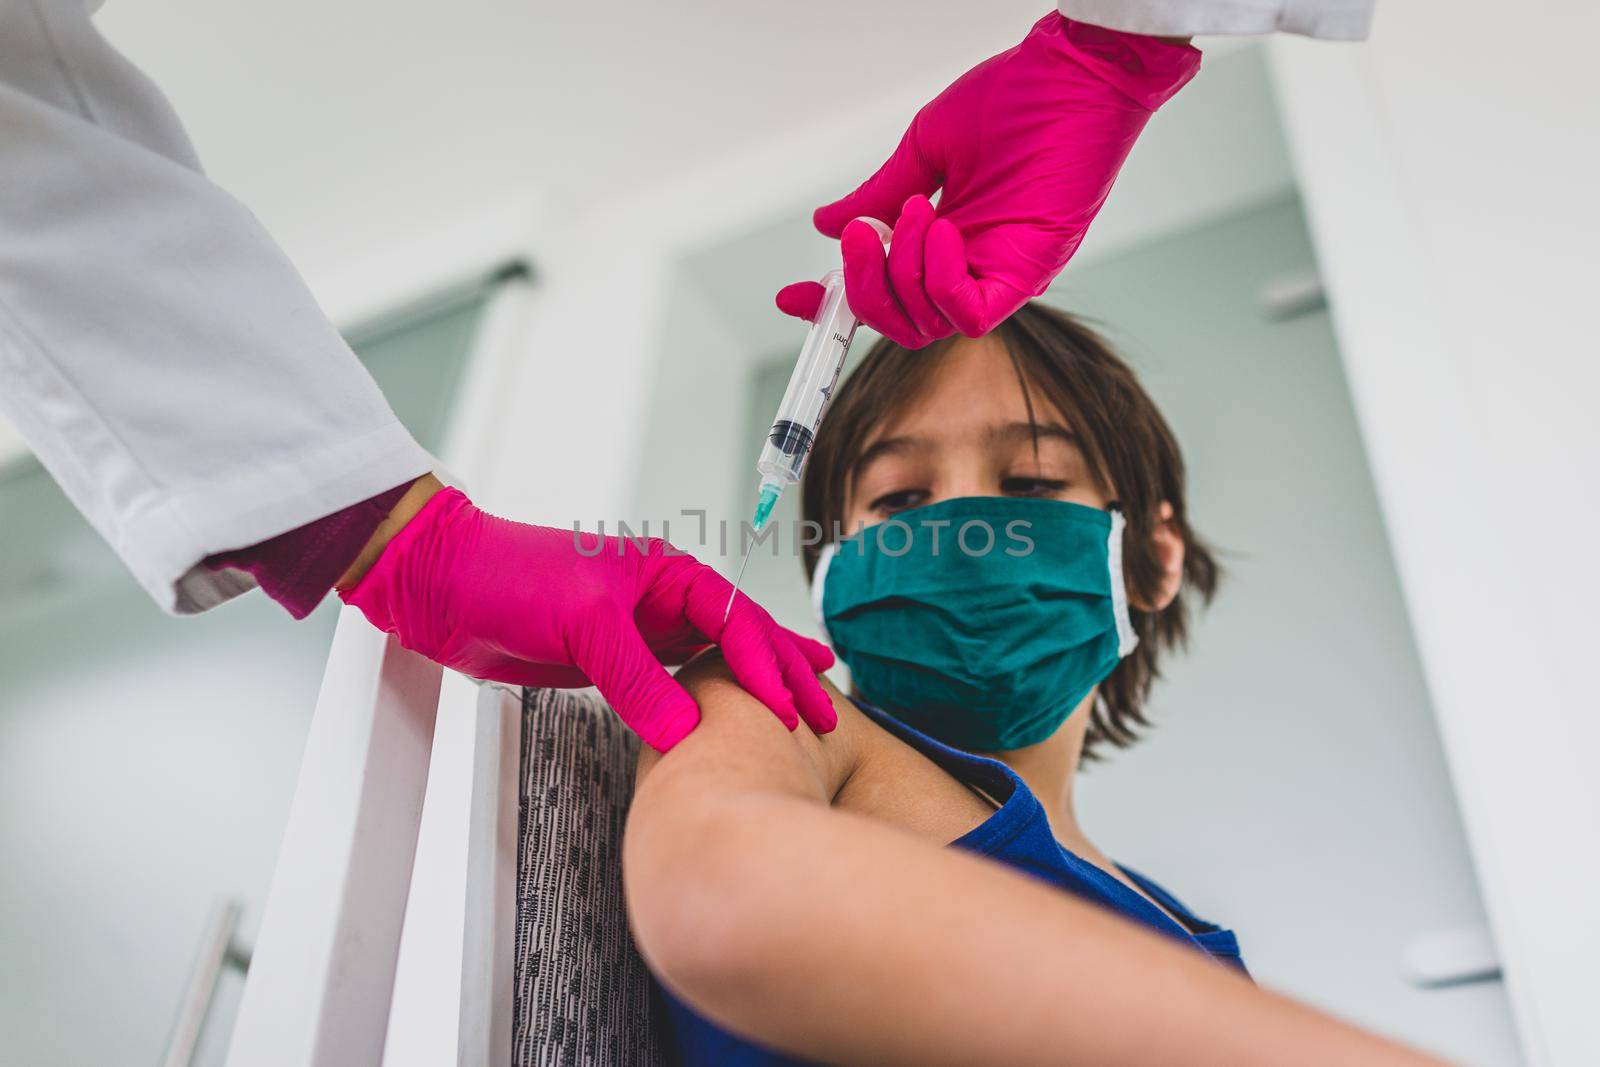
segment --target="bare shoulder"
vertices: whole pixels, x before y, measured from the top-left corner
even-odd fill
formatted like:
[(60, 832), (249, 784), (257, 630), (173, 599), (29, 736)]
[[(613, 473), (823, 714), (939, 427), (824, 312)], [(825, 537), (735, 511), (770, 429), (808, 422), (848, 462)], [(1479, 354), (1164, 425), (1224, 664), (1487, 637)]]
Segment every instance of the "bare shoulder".
[(681, 766), (702, 774), (714, 771), (725, 784), (731, 778), (784, 785), (830, 803), (854, 772), (862, 755), (874, 746), (873, 734), (884, 733), (826, 678), (821, 681), (836, 709), (839, 725), (827, 735), (815, 735), (803, 722), (791, 733), (768, 709), (739, 685), (721, 656), (713, 649), (701, 654), (677, 672), (676, 679), (696, 701), (702, 717), (698, 727), (665, 756), (642, 746), (637, 775), (640, 784), (663, 768)]
[(676, 676), (701, 708), (701, 725), (665, 756), (643, 747), (638, 768), (638, 796), (645, 798), (677, 789), (776, 789), (885, 822), (945, 844), (987, 819), (993, 808), (931, 761), (873, 721), (825, 678), (821, 680), (838, 713), (838, 728), (826, 735), (816, 735), (803, 723), (790, 733), (763, 704), (741, 688), (720, 656), (711, 651), (690, 662)]

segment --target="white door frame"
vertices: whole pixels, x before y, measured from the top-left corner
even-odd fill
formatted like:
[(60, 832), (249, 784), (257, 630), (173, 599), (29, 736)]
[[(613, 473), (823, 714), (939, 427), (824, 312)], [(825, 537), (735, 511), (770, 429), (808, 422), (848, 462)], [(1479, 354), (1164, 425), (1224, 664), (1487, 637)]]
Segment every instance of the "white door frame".
[[(1600, 944), (1593, 903), (1600, 874), (1593, 843), (1600, 834), (1600, 776), (1593, 771), (1598, 701), (1577, 676), (1585, 631), (1600, 639), (1578, 584), (1554, 597), (1558, 566), (1591, 573), (1597, 487), (1593, 467), (1577, 473), (1530, 451), (1527, 437), (1505, 433), (1504, 394), (1474, 358), (1475, 335), (1495, 316), (1547, 320), (1552, 309), (1519, 298), (1509, 283), (1500, 307), (1464, 305), (1453, 271), (1510, 272), (1548, 269), (1536, 257), (1487, 255), (1481, 246), (1466, 253), (1483, 259), (1461, 265), (1444, 246), (1469, 240), (1476, 219), (1440, 209), (1440, 190), (1421, 179), (1397, 116), (1404, 106), (1427, 106), (1433, 121), (1475, 139), (1478, 152), (1492, 152), (1498, 135), (1481, 125), (1486, 111), (1447, 82), (1429, 88), (1435, 100), (1399, 99), (1429, 80), (1412, 81), (1452, 44), (1435, 38), (1451, 24), (1493, 17), (1456, 9), (1435, 19), (1417, 11), (1415, 36), (1382, 44), (1410, 87), (1385, 84), (1376, 47), (1386, 28), (1403, 35), (1411, 28), (1381, 24), (1369, 46), (1341, 46), (1284, 38), (1270, 43), (1274, 78), (1333, 321), (1519, 1035), (1530, 1064), (1566, 1066), (1600, 1063), (1593, 968)], [(1551, 359), (1552, 352), (1500, 352), (1499, 370), (1556, 393), (1584, 389), (1581, 374), (1593, 375), (1593, 334), (1583, 329), (1590, 342), (1588, 371)], [(1482, 174), (1483, 158), (1456, 174), (1461, 191), (1480, 197), (1484, 214), (1515, 208)], [(1584, 529), (1588, 551), (1560, 552), (1560, 525)], [(1475, 78), (1483, 92), (1498, 97), (1515, 73)], [(1447, 133), (1435, 151), (1458, 150)], [(1585, 477), (1593, 498), (1582, 502)]]

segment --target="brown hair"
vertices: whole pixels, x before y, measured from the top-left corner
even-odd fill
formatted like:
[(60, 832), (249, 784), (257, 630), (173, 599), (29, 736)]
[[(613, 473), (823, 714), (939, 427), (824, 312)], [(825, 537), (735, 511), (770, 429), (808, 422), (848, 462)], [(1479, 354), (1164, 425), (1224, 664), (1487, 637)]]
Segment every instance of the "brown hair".
[[(1220, 568), (1211, 550), (1190, 527), (1186, 510), (1184, 461), (1172, 431), (1130, 367), (1095, 332), (1070, 315), (1036, 302), (1027, 304), (993, 331), (1010, 355), (1032, 417), (1031, 389), (1036, 389), (1057, 407), (1075, 434), (1092, 472), (1115, 498), (1127, 521), (1122, 562), (1132, 601), (1154, 602), (1163, 574), (1151, 539), (1164, 501), (1172, 507), (1171, 523), (1184, 544), (1183, 580), (1178, 596), (1161, 611), (1142, 611), (1130, 605), (1130, 618), (1141, 641), (1101, 685), (1086, 736), (1084, 759), (1094, 759), (1102, 743), (1124, 748), (1137, 738), (1137, 728), (1149, 725), (1143, 709), (1164, 652), (1186, 644), (1190, 599), (1209, 603), (1219, 583)], [(914, 401), (928, 374), (954, 341), (950, 339), (920, 350), (908, 350), (883, 338), (837, 390), (810, 457), (802, 491), (803, 517), (826, 531), (841, 527), (850, 492), (852, 471), (874, 430)], [(802, 558), (808, 577), (815, 569), (820, 546), (806, 544)]]

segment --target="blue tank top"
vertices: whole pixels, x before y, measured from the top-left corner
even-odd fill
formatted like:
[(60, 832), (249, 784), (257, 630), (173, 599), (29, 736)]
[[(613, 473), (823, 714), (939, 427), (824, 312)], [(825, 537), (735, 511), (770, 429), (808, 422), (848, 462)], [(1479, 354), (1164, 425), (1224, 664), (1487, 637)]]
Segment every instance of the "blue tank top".
[[(856, 700), (862, 711), (884, 728), (926, 756), (953, 777), (992, 799), (1000, 807), (984, 822), (950, 844), (1026, 872), (1054, 886), (1113, 911), (1207, 954), (1224, 964), (1246, 972), (1234, 933), (1199, 919), (1162, 887), (1130, 869), (1118, 866), (1144, 892), (1163, 906), (1159, 908), (1116, 878), (1057, 843), (1041, 804), (1019, 777), (1001, 762), (956, 750), (906, 726), (873, 707)], [(764, 1048), (728, 1032), (701, 1017), (658, 985), (665, 1011), (658, 1014), (663, 1024), (662, 1044), (672, 1062), (691, 1067), (805, 1067), (805, 1062)]]

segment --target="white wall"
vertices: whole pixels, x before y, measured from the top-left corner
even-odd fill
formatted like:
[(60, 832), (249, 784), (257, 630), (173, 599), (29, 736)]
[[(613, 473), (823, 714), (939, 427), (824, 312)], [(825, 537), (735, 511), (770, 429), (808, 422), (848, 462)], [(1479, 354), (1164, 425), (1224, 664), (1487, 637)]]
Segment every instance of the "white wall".
[(1587, 845), (1600, 825), (1600, 787), (1590, 755), (1600, 743), (1591, 665), (1600, 632), (1593, 613), (1600, 583), (1588, 561), (1600, 515), (1600, 428), (1591, 411), (1600, 386), (1591, 292), (1599, 275), (1600, 138), (1590, 52), (1600, 26), (1600, 10), (1587, 3), (1542, 0), (1514, 7), (1421, 1), (1380, 6), (1371, 44), (1358, 51), (1316, 50), (1292, 41), (1274, 42), (1274, 65), (1347, 365), (1423, 660), (1531, 1062), (1567, 1065), (1600, 1063), (1600, 1027), (1595, 1024), (1593, 961), (1600, 953), (1600, 930), (1592, 906), (1600, 859)]
[[(656, 377), (644, 433), (647, 447), (639, 458), (640, 470), (635, 498), (626, 516), (632, 521), (650, 522), (652, 535), (669, 535), (674, 544), (708, 561), (727, 556), (719, 547), (718, 523), (728, 518), (734, 486), (750, 492), (743, 475), (754, 469), (746, 450), (733, 443), (730, 420), (741, 428), (749, 399), (750, 356), (746, 338), (726, 321), (704, 289), (678, 274), (673, 279), (661, 340), (662, 366)], [(685, 510), (705, 511), (704, 529), (700, 517), (682, 515)], [(686, 412), (700, 412), (703, 417), (684, 418)]]

